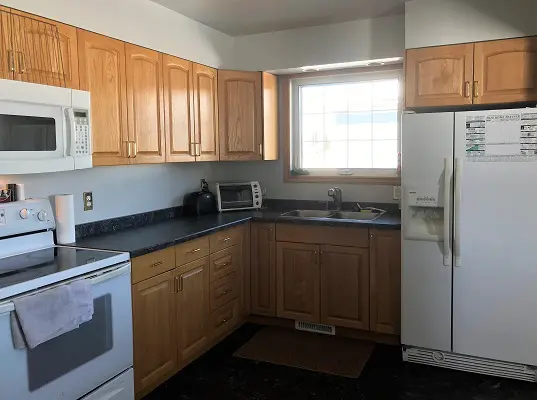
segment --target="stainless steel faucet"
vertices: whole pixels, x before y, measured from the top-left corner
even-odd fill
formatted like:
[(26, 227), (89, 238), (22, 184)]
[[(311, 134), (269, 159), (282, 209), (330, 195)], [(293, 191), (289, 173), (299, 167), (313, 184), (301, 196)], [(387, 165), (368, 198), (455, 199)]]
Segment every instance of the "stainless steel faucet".
[(332, 198), (334, 202), (335, 207), (337, 211), (341, 211), (343, 199), (342, 196), (342, 191), (339, 187), (335, 187), (328, 190), (328, 196)]

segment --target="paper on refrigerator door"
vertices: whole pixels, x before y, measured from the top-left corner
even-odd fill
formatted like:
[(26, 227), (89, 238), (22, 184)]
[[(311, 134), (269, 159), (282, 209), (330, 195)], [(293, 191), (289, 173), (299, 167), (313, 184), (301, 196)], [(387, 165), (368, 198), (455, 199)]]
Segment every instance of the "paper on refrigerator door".
[(533, 162), (537, 161), (537, 112), (502, 112), (500, 113), (485, 113), (481, 115), (467, 116), (466, 121), (466, 160), (472, 162), (499, 162), (528, 161)]

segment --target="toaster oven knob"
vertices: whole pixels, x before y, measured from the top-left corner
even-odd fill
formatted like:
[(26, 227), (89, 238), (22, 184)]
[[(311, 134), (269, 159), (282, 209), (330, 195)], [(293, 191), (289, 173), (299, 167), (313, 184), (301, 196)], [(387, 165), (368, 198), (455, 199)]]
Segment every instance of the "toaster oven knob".
[(24, 208), (25, 209), (20, 210), (19, 215), (22, 219), (28, 219), (29, 215), (29, 213), (28, 209)]
[(44, 211), (40, 211), (37, 216), (38, 220), (44, 222), (42, 221), (46, 221), (47, 217), (47, 213)]

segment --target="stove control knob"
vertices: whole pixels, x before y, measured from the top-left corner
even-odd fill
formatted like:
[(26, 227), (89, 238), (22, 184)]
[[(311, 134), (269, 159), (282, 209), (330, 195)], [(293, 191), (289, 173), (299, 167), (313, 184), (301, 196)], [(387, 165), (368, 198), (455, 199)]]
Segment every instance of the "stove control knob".
[(19, 212), (19, 216), (23, 219), (28, 219), (29, 215), (29, 213), (28, 209), (25, 208), (23, 209)]
[(46, 212), (44, 211), (40, 211), (37, 216), (38, 220), (43, 222), (47, 220), (47, 216), (48, 216)]

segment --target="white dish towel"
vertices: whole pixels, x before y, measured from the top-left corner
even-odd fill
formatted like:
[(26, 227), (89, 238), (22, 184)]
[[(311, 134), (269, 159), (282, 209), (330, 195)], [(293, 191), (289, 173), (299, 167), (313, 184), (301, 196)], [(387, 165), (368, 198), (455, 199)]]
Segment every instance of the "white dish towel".
[(20, 349), (25, 347), (34, 348), (40, 344), (78, 328), (81, 324), (92, 319), (93, 313), (93, 297), (90, 284), (84, 278), (77, 281), (32, 295), (26, 296), (13, 300), (16, 316), (12, 314), (11, 325), (14, 347)]

